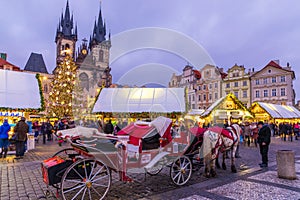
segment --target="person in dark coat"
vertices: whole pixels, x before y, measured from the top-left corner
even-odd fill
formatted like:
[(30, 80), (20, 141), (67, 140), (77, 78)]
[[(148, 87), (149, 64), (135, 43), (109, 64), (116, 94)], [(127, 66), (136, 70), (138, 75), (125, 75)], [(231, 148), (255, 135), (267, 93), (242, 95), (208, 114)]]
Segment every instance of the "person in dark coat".
[(285, 142), (286, 141), (286, 137), (288, 133), (289, 128), (287, 122), (284, 122), (281, 127), (281, 133), (283, 134), (283, 138)]
[(1, 158), (6, 158), (7, 153), (9, 144), (8, 139), (8, 132), (9, 132), (11, 128), (9, 124), (7, 119), (5, 119), (3, 124), (4, 125), (0, 126), (0, 147), (1, 149), (0, 158), (3, 157)]
[(111, 124), (111, 120), (110, 119), (106, 125), (105, 124), (104, 132), (107, 134), (112, 134), (114, 130), (114, 127), (112, 123)]
[(21, 117), (21, 119), (16, 125), (14, 128), (14, 132), (16, 135), (16, 144), (15, 142), (16, 148), (16, 159), (18, 159), (23, 158), (25, 151), (25, 141), (27, 141), (27, 134), (29, 131), (29, 127), (27, 123), (24, 121), (26, 120), (25, 117)]
[(258, 121), (258, 126), (259, 130), (258, 135), (258, 143), (260, 148), (260, 152), (262, 157), (262, 162), (260, 165), (260, 167), (265, 168), (263, 167), (268, 167), (268, 153), (269, 145), (271, 141), (271, 131), (268, 125), (266, 124), (265, 126), (264, 124), (261, 120), (259, 123)]

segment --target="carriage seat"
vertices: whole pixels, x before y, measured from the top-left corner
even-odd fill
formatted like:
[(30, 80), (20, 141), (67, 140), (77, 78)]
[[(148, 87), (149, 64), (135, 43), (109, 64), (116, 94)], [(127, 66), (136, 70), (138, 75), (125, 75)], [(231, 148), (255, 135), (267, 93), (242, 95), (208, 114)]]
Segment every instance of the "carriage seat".
[(158, 149), (160, 146), (160, 140), (159, 142), (160, 136), (156, 129), (154, 129), (147, 137), (143, 138), (142, 139), (142, 150), (147, 150)]

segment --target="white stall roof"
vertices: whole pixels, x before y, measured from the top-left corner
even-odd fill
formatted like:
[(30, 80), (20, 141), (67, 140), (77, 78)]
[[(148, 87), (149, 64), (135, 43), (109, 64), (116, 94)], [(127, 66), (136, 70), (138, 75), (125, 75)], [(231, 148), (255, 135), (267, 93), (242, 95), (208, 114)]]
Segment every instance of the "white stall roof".
[(41, 102), (40, 104), (41, 99), (39, 91), (38, 81), (35, 76), (35, 74), (31, 74), (23, 72), (19, 72), (7, 70), (0, 70), (0, 107), (18, 109), (16, 108), (20, 108), (24, 109), (29, 108), (37, 109), (41, 107)]
[(205, 112), (202, 113), (201, 116), (204, 117), (210, 114), (216, 106), (220, 104), (221, 102), (227, 98), (227, 96), (225, 96), (221, 98), (216, 101), (210, 106), (208, 106), (210, 107), (206, 109)]
[(105, 112), (128, 113), (155, 112), (158, 113), (186, 112), (185, 97), (185, 93), (184, 88), (103, 88), (96, 103), (94, 107), (93, 112)]
[(300, 118), (300, 111), (294, 107), (292, 106), (280, 105), (267, 103), (261, 102), (255, 102), (259, 105), (273, 118), (284, 119)]
[(186, 114), (189, 115), (199, 115), (199, 116), (206, 110), (202, 109), (192, 109)]

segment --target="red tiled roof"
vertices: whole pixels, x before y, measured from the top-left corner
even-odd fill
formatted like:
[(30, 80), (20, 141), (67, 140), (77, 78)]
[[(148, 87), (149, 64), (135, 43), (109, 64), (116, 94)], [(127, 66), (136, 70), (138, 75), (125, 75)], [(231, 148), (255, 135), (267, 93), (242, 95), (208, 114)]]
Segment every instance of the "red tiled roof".
[(12, 64), (1, 58), (0, 59), (0, 66), (9, 65), (14, 67), (15, 68), (21, 69), (20, 68)]
[(195, 78), (197, 79), (201, 79), (201, 73), (197, 70), (193, 70)]
[(266, 66), (266, 67), (269, 66), (275, 67), (281, 69), (283, 68), (278, 64), (272, 60), (272, 61), (269, 62)]

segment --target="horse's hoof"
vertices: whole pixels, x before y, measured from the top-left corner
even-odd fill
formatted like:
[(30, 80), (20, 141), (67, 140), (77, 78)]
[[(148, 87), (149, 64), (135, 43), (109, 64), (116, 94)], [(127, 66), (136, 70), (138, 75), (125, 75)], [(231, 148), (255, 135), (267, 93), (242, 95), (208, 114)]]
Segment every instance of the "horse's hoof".
[(204, 175), (206, 178), (210, 178), (210, 174), (209, 173), (205, 173)]
[(216, 171), (212, 170), (211, 172), (211, 176), (214, 177), (216, 176)]
[(224, 170), (228, 169), (227, 168), (225, 163), (222, 163), (222, 169)]
[(235, 166), (231, 166), (231, 169), (232, 173), (237, 173), (237, 170)]

